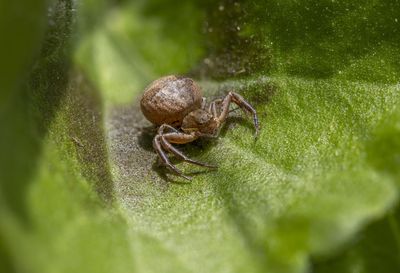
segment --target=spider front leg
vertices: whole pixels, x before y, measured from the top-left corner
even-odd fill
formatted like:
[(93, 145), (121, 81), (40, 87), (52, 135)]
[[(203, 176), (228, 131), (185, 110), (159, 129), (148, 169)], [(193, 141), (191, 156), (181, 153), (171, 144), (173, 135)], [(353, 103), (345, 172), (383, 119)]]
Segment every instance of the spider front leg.
[(256, 130), (255, 137), (257, 137), (259, 132), (259, 124), (257, 114), (255, 109), (240, 95), (234, 92), (229, 92), (227, 96), (222, 100), (221, 111), (220, 115), (218, 117), (219, 122), (222, 124), (226, 119), (229, 113), (229, 107), (232, 102), (239, 106), (244, 112), (248, 112), (252, 114), (253, 116), (253, 122)]
[(161, 141), (160, 143), (161, 136), (157, 134), (153, 140), (153, 147), (158, 155), (160, 160), (161, 160), (162, 164), (169, 168), (172, 171), (178, 175), (182, 176), (183, 177), (188, 180), (191, 180), (191, 177), (187, 176), (184, 175), (181, 170), (180, 170), (175, 166), (172, 164), (162, 148)]
[[(201, 162), (191, 159), (185, 155), (180, 151), (174, 147), (171, 143), (184, 144), (195, 140), (199, 137), (195, 134), (188, 134), (182, 133), (178, 131), (174, 128), (167, 125), (160, 127), (159, 134), (153, 139), (153, 146), (162, 162), (166, 166), (175, 173), (189, 180), (192, 178), (185, 175), (175, 166), (171, 163), (164, 150), (168, 151), (172, 153), (183, 161), (204, 167), (212, 168), (216, 168), (216, 166)], [(163, 130), (167, 128), (174, 131), (170, 133), (163, 134)]]
[(167, 130), (173, 131), (171, 132), (179, 133), (179, 131), (175, 128), (167, 124), (163, 124), (159, 127), (158, 131), (158, 135), (160, 135), (165, 134), (163, 133)]
[(204, 97), (202, 97), (201, 108), (201, 109), (205, 109), (205, 108), (207, 105), (207, 99)]
[(216, 99), (212, 101), (209, 106), (208, 112), (214, 116), (214, 117), (218, 117), (219, 113), (218, 115), (217, 104), (222, 102), (224, 100), (220, 99)]
[(196, 165), (209, 168), (217, 168), (217, 166), (206, 163), (191, 159), (184, 154), (173, 146), (171, 143), (169, 143), (165, 136), (161, 136), (161, 144), (165, 150), (166, 150), (172, 153), (179, 158), (184, 161)]

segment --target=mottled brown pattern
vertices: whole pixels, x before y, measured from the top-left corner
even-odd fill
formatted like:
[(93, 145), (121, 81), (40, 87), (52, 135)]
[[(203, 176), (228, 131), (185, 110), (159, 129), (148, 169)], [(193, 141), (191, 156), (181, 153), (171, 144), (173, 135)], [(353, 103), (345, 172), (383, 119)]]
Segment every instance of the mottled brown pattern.
[(207, 109), (206, 99), (202, 98), (200, 89), (192, 79), (183, 77), (173, 76), (167, 76), (155, 81), (147, 87), (141, 100), (141, 108), (143, 113), (149, 121), (159, 126), (158, 133), (153, 140), (153, 147), (157, 153), (162, 164), (167, 167), (175, 173), (187, 179), (191, 178), (185, 175), (171, 163), (165, 152), (169, 152), (173, 154), (177, 157), (187, 162), (197, 165), (210, 168), (216, 168), (216, 166), (190, 159), (170, 144), (183, 144), (191, 142), (201, 137), (209, 137), (216, 138), (219, 134), (221, 126), (229, 115), (231, 102), (240, 107), (243, 111), (252, 115), (257, 137), (259, 129), (258, 119), (256, 111), (241, 95), (231, 91), (223, 98), (219, 98), (210, 102)]
[(184, 117), (192, 111), (201, 107), (202, 97), (202, 93), (200, 88), (191, 78), (179, 77), (171, 75), (159, 79), (150, 84), (145, 90), (144, 94), (141, 100), (141, 108), (143, 113), (148, 120), (157, 125), (170, 124), (175, 127), (179, 127), (182, 123)]

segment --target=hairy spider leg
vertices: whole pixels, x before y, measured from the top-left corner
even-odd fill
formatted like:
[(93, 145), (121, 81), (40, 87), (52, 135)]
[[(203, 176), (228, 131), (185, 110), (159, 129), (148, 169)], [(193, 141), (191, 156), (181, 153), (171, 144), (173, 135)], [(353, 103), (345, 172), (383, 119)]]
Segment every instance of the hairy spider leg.
[(221, 109), (221, 113), (218, 118), (221, 124), (225, 121), (230, 111), (229, 110), (230, 103), (234, 103), (237, 105), (245, 112), (247, 111), (253, 115), (253, 119), (254, 125), (256, 130), (255, 137), (257, 137), (259, 132), (259, 124), (257, 114), (255, 109), (240, 95), (236, 93), (231, 91), (232, 92), (229, 92), (227, 96), (223, 99)]
[[(159, 134), (154, 138), (153, 142), (153, 146), (157, 153), (163, 165), (167, 166), (170, 170), (179, 175), (191, 181), (191, 177), (185, 175), (175, 166), (171, 163), (164, 150), (171, 152), (179, 158), (187, 162), (204, 167), (213, 168), (217, 168), (217, 166), (212, 165), (194, 160), (191, 159), (185, 155), (180, 151), (174, 147), (171, 143), (182, 144), (188, 143), (196, 140), (199, 136), (195, 134), (188, 134), (182, 133), (172, 127), (168, 125), (162, 125), (159, 130)], [(174, 131), (174, 132), (163, 134), (164, 129), (170, 129)]]
[(201, 166), (209, 168), (217, 168), (217, 166), (212, 165), (202, 162), (191, 159), (184, 154), (176, 148), (170, 143), (166, 140), (166, 137), (162, 135), (161, 138), (161, 144), (164, 149), (172, 153), (182, 160), (186, 162)]
[(214, 116), (214, 117), (218, 117), (218, 112), (216, 104), (221, 103), (223, 100), (219, 98), (220, 99), (216, 99), (211, 102), (209, 106), (208, 112)]
[(158, 155), (161, 160), (161, 163), (167, 167), (172, 171), (177, 174), (183, 177), (188, 180), (191, 180), (191, 177), (184, 175), (181, 170), (180, 170), (170, 162), (170, 161), (163, 150), (161, 146), (160, 141), (161, 136), (159, 135), (157, 135), (153, 140), (153, 146)]
[(176, 133), (179, 133), (179, 131), (175, 128), (167, 124), (162, 124), (158, 129), (158, 135), (162, 135), (168, 128), (171, 132), (172, 131)]
[(207, 105), (207, 99), (204, 97), (202, 97), (201, 108), (202, 109), (204, 110)]

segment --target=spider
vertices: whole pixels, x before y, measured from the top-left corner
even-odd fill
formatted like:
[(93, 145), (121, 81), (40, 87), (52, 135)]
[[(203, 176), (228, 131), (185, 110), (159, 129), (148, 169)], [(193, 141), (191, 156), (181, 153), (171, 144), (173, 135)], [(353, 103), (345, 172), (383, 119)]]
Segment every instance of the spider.
[(259, 125), (256, 111), (243, 97), (236, 93), (231, 91), (223, 98), (216, 99), (207, 104), (199, 86), (190, 78), (179, 76), (171, 75), (160, 78), (151, 83), (145, 90), (141, 100), (141, 109), (145, 117), (152, 123), (159, 126), (157, 133), (153, 140), (153, 146), (162, 164), (178, 175), (190, 180), (192, 178), (183, 174), (182, 171), (172, 164), (166, 154), (166, 152), (170, 152), (183, 161), (204, 167), (212, 168), (216, 168), (217, 166), (212, 165), (191, 159), (176, 148), (171, 144), (183, 144), (191, 142), (201, 137), (210, 137), (214, 138), (218, 137), (221, 127), (228, 116), (231, 102), (238, 106), (245, 112), (252, 114), (255, 128), (255, 136), (257, 137), (259, 130)]

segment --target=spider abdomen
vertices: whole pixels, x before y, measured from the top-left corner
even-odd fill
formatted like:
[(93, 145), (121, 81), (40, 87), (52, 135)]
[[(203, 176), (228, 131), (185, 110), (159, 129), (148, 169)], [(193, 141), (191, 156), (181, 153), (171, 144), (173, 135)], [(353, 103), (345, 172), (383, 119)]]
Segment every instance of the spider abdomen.
[(163, 77), (153, 82), (146, 88), (141, 101), (141, 109), (146, 118), (152, 123), (157, 125), (168, 124), (177, 127), (181, 125), (184, 118), (187, 114), (197, 109), (201, 108), (202, 98), (202, 93), (200, 87), (191, 79), (172, 75), (170, 76)]

